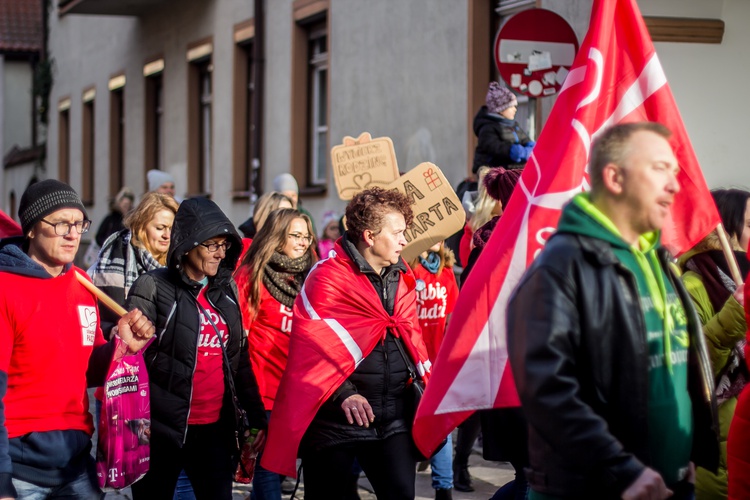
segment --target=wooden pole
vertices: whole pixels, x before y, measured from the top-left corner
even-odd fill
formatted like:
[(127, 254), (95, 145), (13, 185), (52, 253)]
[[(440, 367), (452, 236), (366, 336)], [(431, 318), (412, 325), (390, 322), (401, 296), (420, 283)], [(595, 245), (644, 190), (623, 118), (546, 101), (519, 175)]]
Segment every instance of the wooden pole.
[(722, 224), (720, 222), (716, 229), (719, 237), (724, 254), (728, 264), (733, 279), (738, 286), (743, 285), (743, 278), (740, 272), (736, 257), (731, 247), (725, 231)]
[(76, 277), (80, 283), (86, 287), (90, 292), (94, 294), (97, 298), (114, 312), (120, 316), (124, 316), (128, 311), (120, 305), (98, 288), (86, 278), (81, 275), (78, 271), (75, 271)]

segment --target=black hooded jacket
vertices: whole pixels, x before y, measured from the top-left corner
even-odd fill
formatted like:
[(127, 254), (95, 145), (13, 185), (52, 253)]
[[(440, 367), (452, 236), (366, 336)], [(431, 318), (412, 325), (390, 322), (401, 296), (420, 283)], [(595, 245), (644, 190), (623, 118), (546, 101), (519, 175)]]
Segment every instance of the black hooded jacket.
[(519, 144), (524, 146), (530, 142), (528, 135), (524, 132), (516, 121), (507, 119), (499, 115), (490, 112), (486, 106), (481, 107), (474, 119), (473, 129), (478, 141), (476, 147), (472, 170), (475, 174), (481, 166), (493, 167), (502, 166), (509, 169), (518, 169), (523, 168), (526, 162), (514, 163), (510, 158), (510, 149), (513, 144)]
[[(175, 217), (167, 259), (167, 267), (149, 272), (139, 277), (130, 290), (127, 309), (138, 308), (156, 325), (156, 338), (144, 353), (150, 379), (152, 430), (180, 446), (184, 444), (191, 401), (200, 327), (197, 299), (201, 284), (191, 280), (185, 273), (182, 263), (184, 255), (201, 243), (211, 238), (223, 236), (232, 244), (221, 263), (217, 274), (209, 279), (205, 296), (226, 321), (230, 337), (225, 345), (231, 368), (231, 374), (241, 406), (247, 413), (251, 427), (266, 429), (267, 423), (256, 380), (249, 362), (247, 340), (243, 330), (236, 286), (232, 274), (242, 248), (240, 237), (232, 224), (216, 204), (206, 198), (195, 198), (183, 201)], [(220, 420), (229, 428), (235, 429), (234, 410), (230, 388), (225, 376), (225, 391)]]

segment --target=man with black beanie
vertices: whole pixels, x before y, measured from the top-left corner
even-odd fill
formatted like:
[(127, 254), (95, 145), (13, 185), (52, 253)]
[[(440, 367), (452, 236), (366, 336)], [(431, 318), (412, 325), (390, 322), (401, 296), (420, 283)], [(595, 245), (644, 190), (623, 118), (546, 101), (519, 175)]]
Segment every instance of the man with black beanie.
[[(87, 386), (102, 385), (116, 344), (107, 344), (102, 337), (96, 297), (78, 282), (76, 272), (87, 279), (86, 273), (72, 265), (82, 234), (88, 231), (91, 222), (77, 193), (65, 183), (51, 179), (32, 184), (22, 195), (19, 210), (23, 236), (0, 240), (0, 388), (0, 498), (102, 498), (90, 453), (93, 424), (88, 408)], [(138, 351), (154, 333), (153, 324), (136, 309), (118, 321), (119, 336), (132, 352)]]

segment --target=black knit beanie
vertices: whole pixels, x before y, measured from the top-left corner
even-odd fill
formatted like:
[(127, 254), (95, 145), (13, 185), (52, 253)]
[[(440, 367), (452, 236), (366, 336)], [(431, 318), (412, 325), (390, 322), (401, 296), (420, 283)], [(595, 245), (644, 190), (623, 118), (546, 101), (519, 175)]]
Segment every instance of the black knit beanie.
[(81, 210), (87, 219), (87, 213), (79, 196), (69, 185), (54, 179), (48, 179), (33, 184), (28, 187), (21, 197), (18, 214), (21, 222), (23, 234), (27, 235), (36, 223), (51, 213), (64, 208), (73, 208)]

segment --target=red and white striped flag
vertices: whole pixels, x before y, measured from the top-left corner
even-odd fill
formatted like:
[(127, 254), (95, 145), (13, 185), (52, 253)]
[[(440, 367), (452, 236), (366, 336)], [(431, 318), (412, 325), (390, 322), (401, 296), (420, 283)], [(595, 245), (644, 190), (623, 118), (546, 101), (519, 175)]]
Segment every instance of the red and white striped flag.
[(589, 187), (587, 168), (590, 143), (606, 128), (619, 122), (650, 121), (664, 123), (673, 133), (671, 143), (681, 167), (679, 178), (681, 189), (671, 209), (671, 216), (663, 229), (663, 241), (672, 252), (678, 254), (690, 248), (718, 225), (720, 220), (687, 135), (672, 94), (635, 0), (594, 0), (589, 30), (514, 193), (471, 275), (462, 289), (427, 388), (417, 413), (413, 431), (415, 443), (428, 456), (447, 434), (476, 410), (519, 405), (518, 399), (509, 364), (506, 342), (506, 308), (509, 297), (525, 270), (555, 230), (563, 205), (574, 195)]

